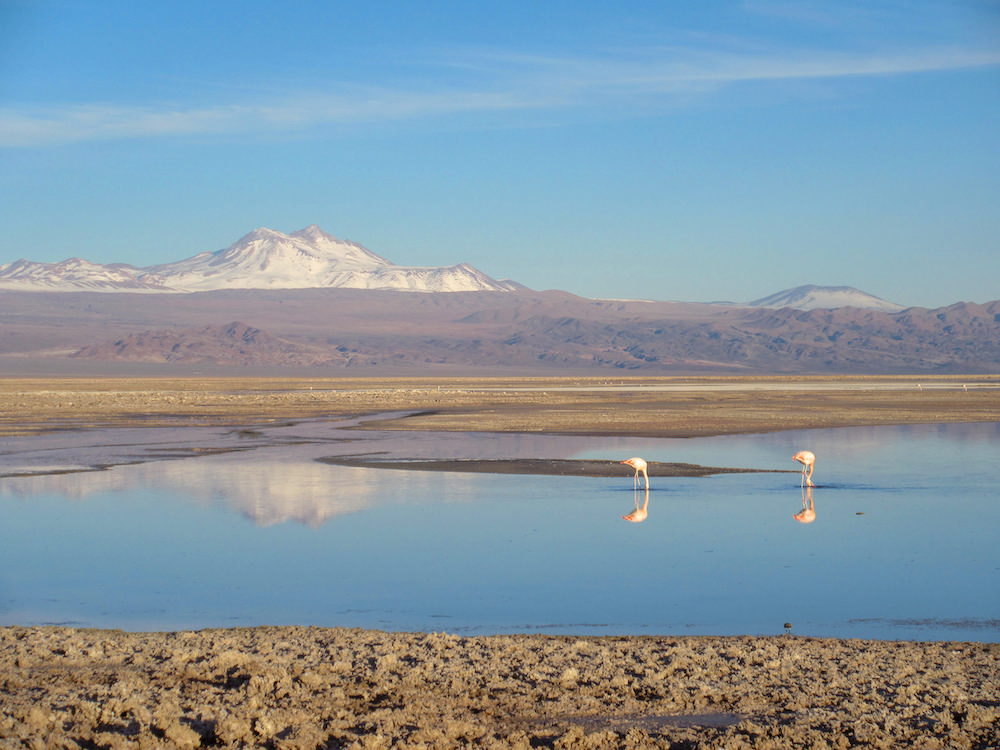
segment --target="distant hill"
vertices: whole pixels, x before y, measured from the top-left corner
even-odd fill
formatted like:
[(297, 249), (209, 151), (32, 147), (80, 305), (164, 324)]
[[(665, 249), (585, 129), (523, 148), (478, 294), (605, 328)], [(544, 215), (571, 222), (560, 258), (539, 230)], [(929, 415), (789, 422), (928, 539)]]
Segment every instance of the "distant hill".
[(295, 290), (229, 290), (184, 294), (182, 300), (172, 294), (0, 292), (0, 372), (112, 373), (154, 367), (164, 374), (200, 371), (296, 371), (324, 376), (343, 374), (613, 374), (797, 374), (994, 373), (1000, 371), (1000, 300), (983, 305), (961, 303), (937, 309), (911, 308), (895, 313), (852, 307), (812, 310), (658, 302), (597, 301), (560, 292), (494, 291), (412, 294), (403, 292), (347, 289), (303, 289)]
[(132, 334), (111, 342), (99, 343), (84, 347), (70, 356), (74, 358), (137, 362), (232, 365), (242, 367), (262, 365), (267, 366), (340, 366), (346, 363), (346, 357), (334, 348), (298, 343), (277, 337), (259, 329), (235, 321), (225, 325), (212, 325), (181, 329), (161, 329)]

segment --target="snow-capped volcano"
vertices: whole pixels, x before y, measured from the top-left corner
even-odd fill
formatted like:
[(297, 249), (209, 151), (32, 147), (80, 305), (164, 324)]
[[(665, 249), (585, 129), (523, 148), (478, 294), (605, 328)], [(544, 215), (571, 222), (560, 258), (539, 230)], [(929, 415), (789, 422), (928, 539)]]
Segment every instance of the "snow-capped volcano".
[(345, 274), (371, 274), (392, 265), (387, 261), (353, 242), (339, 240), (313, 226), (287, 235), (262, 227), (251, 232), (226, 249), (215, 252), (203, 252), (188, 259), (144, 268), (143, 277), (154, 277), (173, 288), (187, 291), (200, 291), (222, 288), (295, 288), (341, 286), (353, 286), (343, 283)]
[(340, 240), (313, 225), (287, 235), (264, 227), (254, 230), (227, 248), (213, 252), (203, 252), (184, 260), (142, 268), (121, 264), (101, 265), (74, 258), (60, 263), (50, 264), (21, 260), (0, 266), (0, 288), (34, 291), (102, 291), (189, 292), (232, 289), (350, 288), (436, 292), (471, 291), (511, 291), (521, 287), (515, 283), (495, 280), (465, 263), (447, 267), (396, 266), (356, 243)]
[(828, 309), (847, 307), (876, 310), (883, 312), (894, 313), (906, 308), (902, 305), (896, 304), (847, 286), (837, 286), (831, 287), (811, 285), (805, 285), (779, 292), (764, 298), (748, 303), (754, 307), (778, 308), (787, 307), (801, 310)]

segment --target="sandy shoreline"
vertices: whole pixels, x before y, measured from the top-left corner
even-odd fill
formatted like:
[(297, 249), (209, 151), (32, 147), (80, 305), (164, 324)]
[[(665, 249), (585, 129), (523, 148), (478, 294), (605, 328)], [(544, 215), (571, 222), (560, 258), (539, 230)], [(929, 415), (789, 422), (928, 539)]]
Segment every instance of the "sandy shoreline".
[[(528, 635), (478, 637), (294, 627), (163, 633), (0, 627), (0, 747), (261, 747), (288, 748), (363, 747), (1000, 747), (1000, 648), (997, 644), (858, 641), (791, 637), (559, 637)], [(1000, 421), (1000, 377), (963, 378), (907, 378), (641, 379), (616, 381), (567, 379), (397, 379), (388, 381), (0, 379), (0, 437), (8, 447), (22, 438), (45, 441), (91, 429), (229, 426), (237, 430), (307, 419), (403, 412), (407, 415), (365, 424), (359, 429), (456, 430), (676, 437), (852, 425)], [(504, 470), (543, 470), (526, 462)], [(448, 463), (421, 468), (455, 471)]]

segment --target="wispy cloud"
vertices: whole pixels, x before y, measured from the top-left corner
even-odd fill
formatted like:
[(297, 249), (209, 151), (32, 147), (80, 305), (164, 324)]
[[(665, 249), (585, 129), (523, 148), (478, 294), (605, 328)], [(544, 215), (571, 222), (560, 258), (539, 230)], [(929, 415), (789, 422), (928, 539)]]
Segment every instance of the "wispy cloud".
[(648, 104), (650, 95), (669, 101), (673, 95), (720, 91), (732, 86), (787, 80), (822, 80), (960, 70), (1000, 65), (1000, 51), (936, 50), (888, 54), (806, 53), (775, 55), (668, 48), (636, 53), (585, 58), (490, 54), (453, 62), (467, 71), (464, 84), (436, 88), (432, 78), (411, 89), (355, 85), (338, 93), (323, 91), (271, 97), (261, 101), (208, 106), (186, 105), (182, 103), (140, 104), (99, 103), (0, 108), (0, 147), (17, 148), (88, 141), (295, 132), (323, 126), (380, 123), (461, 115), (597, 108), (611, 101), (627, 114), (630, 102), (637, 112)]

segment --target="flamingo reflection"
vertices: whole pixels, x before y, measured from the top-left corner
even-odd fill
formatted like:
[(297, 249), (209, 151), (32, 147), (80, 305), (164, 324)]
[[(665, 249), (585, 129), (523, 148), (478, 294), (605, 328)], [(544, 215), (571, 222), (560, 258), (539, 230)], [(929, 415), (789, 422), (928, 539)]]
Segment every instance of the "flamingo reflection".
[(802, 480), (800, 484), (811, 487), (815, 486), (811, 479), (816, 458), (812, 452), (808, 451), (800, 451), (791, 458), (803, 465), (802, 474)]
[(792, 515), (796, 521), (803, 523), (811, 523), (816, 520), (816, 515), (813, 498), (812, 487), (803, 487), (802, 504), (802, 511)]
[(637, 523), (645, 521), (648, 515), (649, 489), (647, 486), (644, 492), (644, 502), (642, 506), (639, 505), (639, 493), (638, 488), (635, 492), (635, 510), (626, 515), (622, 516), (623, 519), (632, 522)]
[(638, 457), (634, 457), (620, 462), (631, 467), (635, 470), (634, 479), (634, 488), (639, 488), (639, 473), (641, 472), (645, 479), (645, 488), (649, 490), (649, 480), (647, 470), (647, 463), (644, 459)]

